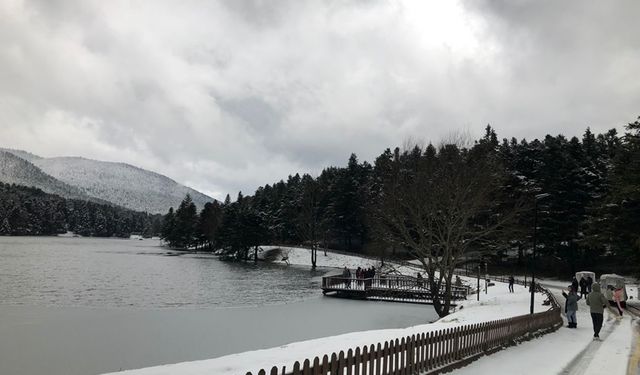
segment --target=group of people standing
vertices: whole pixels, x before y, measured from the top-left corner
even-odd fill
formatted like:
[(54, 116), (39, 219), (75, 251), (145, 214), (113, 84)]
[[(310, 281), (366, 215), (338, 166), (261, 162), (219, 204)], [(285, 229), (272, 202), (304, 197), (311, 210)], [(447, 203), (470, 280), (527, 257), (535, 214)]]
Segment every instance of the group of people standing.
[[(585, 296), (586, 303), (589, 307), (593, 325), (594, 340), (600, 340), (599, 334), (602, 329), (604, 310), (610, 302), (608, 300), (601, 291), (600, 285), (596, 283), (589, 276), (587, 279), (581, 278), (579, 283), (574, 276), (573, 283), (569, 287), (568, 294), (563, 290), (562, 295), (566, 298), (565, 311), (568, 322), (568, 328), (577, 328), (576, 312), (578, 311), (578, 301)], [(622, 312), (618, 302), (618, 310), (621, 316)], [(578, 294), (578, 285), (580, 288), (580, 294)]]
[[(358, 267), (355, 272), (356, 282), (359, 287), (364, 282), (371, 282), (365, 279), (372, 279), (376, 274), (376, 270), (374, 266), (365, 269), (364, 268)], [(352, 274), (350, 270), (345, 266), (342, 272), (342, 276), (345, 280), (346, 288), (351, 288), (351, 282)]]
[(579, 287), (580, 292), (580, 296), (583, 297), (587, 296), (592, 290), (593, 280), (591, 276), (586, 277), (588, 278), (581, 277), (579, 282), (575, 276), (574, 275), (572, 282), (572, 287), (576, 292), (577, 293)]
[(356, 278), (360, 280), (363, 279), (367, 279), (372, 278), (376, 275), (376, 271), (375, 267), (371, 267), (366, 269), (359, 267), (356, 270)]

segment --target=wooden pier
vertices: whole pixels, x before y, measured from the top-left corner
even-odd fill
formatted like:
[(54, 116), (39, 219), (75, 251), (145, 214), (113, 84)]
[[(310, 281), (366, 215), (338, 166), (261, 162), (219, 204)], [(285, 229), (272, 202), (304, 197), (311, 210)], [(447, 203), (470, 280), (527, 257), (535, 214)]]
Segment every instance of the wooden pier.
[[(433, 297), (431, 292), (427, 285), (427, 280), (408, 276), (377, 276), (373, 278), (359, 279), (353, 277), (347, 278), (340, 276), (329, 276), (322, 279), (322, 289), (324, 295), (344, 298), (357, 299), (368, 299), (412, 303), (433, 304)], [(452, 300), (461, 300), (466, 299), (467, 293), (467, 288), (452, 286)]]

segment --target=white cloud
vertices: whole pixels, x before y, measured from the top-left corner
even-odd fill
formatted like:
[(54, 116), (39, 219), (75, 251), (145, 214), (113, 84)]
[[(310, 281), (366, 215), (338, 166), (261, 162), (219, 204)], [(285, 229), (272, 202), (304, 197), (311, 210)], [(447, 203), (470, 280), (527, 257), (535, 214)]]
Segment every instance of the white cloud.
[[(638, 25), (629, 18), (638, 12), (601, 2), (536, 3), (532, 2), (380, 1), (353, 2), (251, 1), (213, 2), (200, 0), (182, 1), (34, 1), (4, 0), (0, 8), (0, 146), (19, 148), (45, 155), (75, 155), (129, 163), (156, 171), (222, 198), (226, 193), (251, 192), (259, 185), (269, 184), (296, 172), (317, 172), (326, 165), (344, 164), (351, 151), (370, 161), (385, 148), (400, 145), (407, 137), (436, 140), (456, 129), (470, 129), (478, 134), (489, 121), (503, 137), (541, 137), (548, 132), (579, 136), (588, 124), (598, 131), (635, 119), (640, 98)], [(638, 10), (638, 3), (629, 2), (628, 6)]]

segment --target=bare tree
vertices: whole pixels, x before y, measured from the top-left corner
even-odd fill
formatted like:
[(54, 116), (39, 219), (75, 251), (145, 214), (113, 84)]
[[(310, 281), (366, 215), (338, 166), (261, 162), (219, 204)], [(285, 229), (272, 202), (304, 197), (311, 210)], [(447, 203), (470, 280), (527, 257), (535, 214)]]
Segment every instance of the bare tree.
[(320, 188), (318, 183), (314, 178), (307, 174), (302, 177), (301, 184), (301, 190), (298, 203), (299, 213), (296, 222), (296, 228), (299, 238), (310, 244), (311, 252), (311, 258), (312, 268), (315, 269), (317, 264), (317, 253), (319, 241), (322, 232), (320, 212)]
[(451, 288), (455, 269), (471, 250), (483, 250), (482, 242), (494, 237), (514, 216), (516, 208), (495, 210), (495, 200), (502, 177), (501, 168), (490, 145), (481, 143), (469, 149), (450, 143), (441, 145), (438, 149), (431, 145), (427, 146), (422, 153), (418, 146), (400, 155), (396, 152), (391, 163), (387, 163), (386, 171), (378, 201), (377, 216), (384, 231), (384, 238), (391, 244), (403, 247), (419, 260), (424, 270), (434, 302), (434, 307), (439, 316), (447, 316), (451, 307)]

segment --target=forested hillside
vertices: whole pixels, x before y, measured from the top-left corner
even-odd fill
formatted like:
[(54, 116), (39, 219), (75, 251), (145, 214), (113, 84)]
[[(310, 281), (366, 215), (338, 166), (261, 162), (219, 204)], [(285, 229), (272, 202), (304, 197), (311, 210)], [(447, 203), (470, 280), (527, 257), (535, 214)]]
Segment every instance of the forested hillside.
[[(485, 137), (468, 146), (454, 144), (421, 148), (386, 150), (371, 164), (360, 161), (352, 154), (346, 167), (328, 167), (317, 177), (296, 174), (283, 181), (261, 186), (251, 197), (239, 193), (235, 203), (228, 196), (223, 204), (211, 203), (198, 215), (189, 199), (166, 217), (163, 235), (172, 245), (181, 247), (204, 242), (212, 248), (221, 248), (239, 258), (245, 257), (254, 246), (265, 244), (297, 244), (320, 245), (356, 252), (388, 254), (411, 247), (411, 242), (426, 238), (427, 229), (418, 230), (418, 223), (427, 221), (426, 217), (411, 218), (425, 205), (433, 205), (434, 200), (444, 203), (435, 218), (466, 195), (454, 195), (454, 180), (449, 195), (444, 184), (446, 168), (461, 178), (485, 179), (478, 189), (492, 189), (481, 196), (465, 194), (474, 199), (485, 199), (466, 216), (459, 216), (465, 227), (458, 241), (476, 241), (464, 251), (490, 254), (494, 262), (510, 261), (526, 265), (533, 246), (534, 209), (537, 195), (537, 238), (538, 266), (552, 272), (568, 272), (583, 268), (604, 269), (610, 262), (619, 272), (638, 271), (640, 263), (640, 122), (625, 126), (626, 132), (620, 136), (615, 129), (595, 135), (588, 128), (580, 138), (548, 135), (542, 140), (499, 139), (494, 130), (487, 126)], [(445, 246), (446, 238), (429, 233), (430, 247)], [(491, 181), (471, 172), (473, 164), (491, 177)], [(403, 239), (392, 224), (400, 221), (407, 233)], [(416, 202), (413, 208), (405, 203), (410, 196)], [(472, 234), (486, 232), (481, 238), (472, 238)], [(403, 215), (391, 216), (396, 211)]]
[(0, 183), (0, 235), (54, 235), (64, 233), (68, 231), (84, 236), (111, 237), (127, 237), (134, 233), (150, 236), (159, 233), (162, 219), (162, 215), (151, 215), (105, 204), (100, 204), (84, 200), (66, 199), (56, 195), (45, 193), (41, 189), (10, 184)]
[(45, 158), (24, 151), (11, 149), (0, 149), (0, 182), (36, 187), (48, 193), (71, 199), (91, 200), (97, 203), (109, 203), (137, 211), (148, 212), (154, 214), (165, 213), (169, 207), (178, 205), (183, 197), (187, 194), (191, 195), (197, 207), (201, 209), (205, 203), (213, 201), (212, 198), (179, 183), (163, 175), (123, 163), (106, 162), (77, 157), (61, 157)]
[[(92, 199), (98, 200), (89, 196), (78, 188), (58, 180), (42, 171), (42, 170), (25, 159), (16, 155), (17, 151), (5, 151), (0, 148), (0, 183), (14, 184), (28, 186), (33, 186), (49, 193), (54, 194), (73, 199), (81, 199), (85, 200)], [(22, 152), (19, 154), (27, 156), (31, 154)]]
[(133, 210), (154, 213), (165, 213), (168, 207), (177, 205), (186, 194), (191, 194), (197, 207), (201, 209), (205, 203), (213, 201), (213, 199), (191, 188), (184, 186), (165, 176), (124, 163), (119, 163), (100, 161), (77, 157), (56, 157), (54, 158), (41, 158), (33, 161), (34, 164), (50, 175), (63, 182), (78, 188), (90, 196), (99, 198)]

